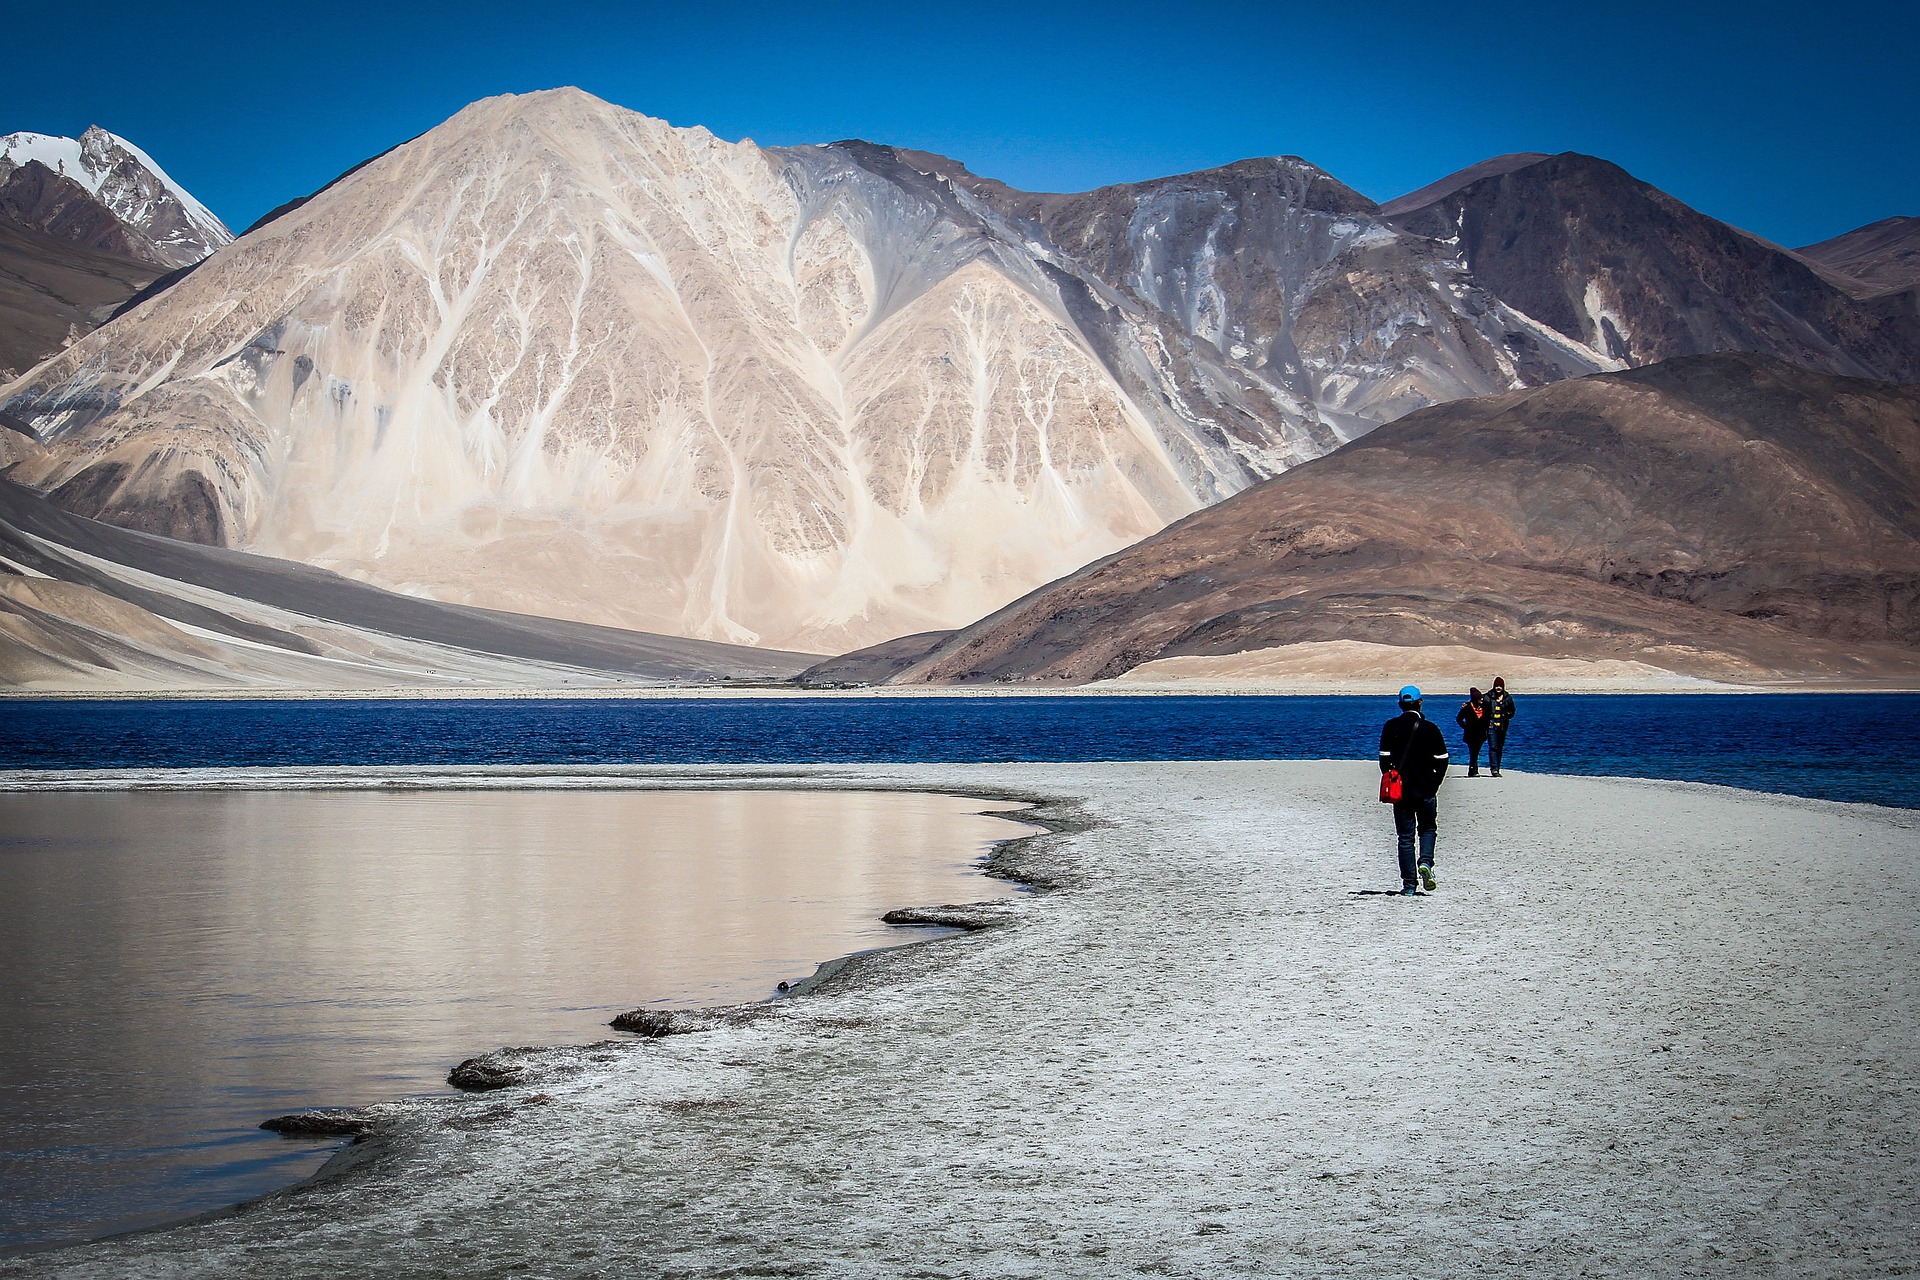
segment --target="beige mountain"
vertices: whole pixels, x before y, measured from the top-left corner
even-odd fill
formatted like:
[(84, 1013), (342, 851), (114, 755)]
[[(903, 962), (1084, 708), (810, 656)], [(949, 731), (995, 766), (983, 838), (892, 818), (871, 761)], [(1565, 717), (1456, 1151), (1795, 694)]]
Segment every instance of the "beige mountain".
[(51, 448), (21, 457), (11, 475), (77, 510), (148, 530), (320, 565), (391, 588), (472, 603), (660, 632), (818, 651), (977, 616), (1049, 578), (1147, 534), (1245, 480), (1165, 441), (1044, 301), (982, 261), (909, 282), (865, 253), (844, 210), (809, 219), (779, 166), (752, 144), (731, 145), (566, 92), (483, 102), (252, 235), (110, 330), (83, 341), (37, 373), (34, 422)]

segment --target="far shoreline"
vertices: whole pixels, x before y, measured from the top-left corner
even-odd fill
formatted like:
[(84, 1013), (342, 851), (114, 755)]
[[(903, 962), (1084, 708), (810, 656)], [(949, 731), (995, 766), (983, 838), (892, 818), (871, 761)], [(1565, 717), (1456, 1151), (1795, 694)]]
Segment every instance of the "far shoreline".
[[(803, 687), (754, 684), (561, 687), (419, 687), (344, 689), (246, 688), (168, 689), (0, 689), (0, 702), (101, 701), (105, 702), (284, 701), (293, 702), (434, 701), (898, 700), (989, 698), (1342, 697), (1389, 697), (1397, 691), (1397, 683), (1344, 681), (1276, 683), (1215, 682), (1063, 685), (1042, 687), (998, 685), (930, 686)], [(1620, 682), (1616, 683), (1508, 682), (1518, 695), (1591, 696), (1693, 696), (1920, 693), (1920, 680), (1820, 682), (1794, 681), (1765, 684)]]

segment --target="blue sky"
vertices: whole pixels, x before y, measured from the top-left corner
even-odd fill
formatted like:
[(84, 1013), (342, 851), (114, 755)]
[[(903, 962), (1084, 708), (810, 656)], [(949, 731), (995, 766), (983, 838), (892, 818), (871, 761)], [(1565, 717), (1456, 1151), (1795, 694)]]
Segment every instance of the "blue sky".
[(969, 4), (501, 4), (123, 5), (105, 0), (84, 6), (44, 4), (6, 17), (7, 74), (0, 82), (0, 127), (70, 135), (96, 122), (137, 142), (238, 231), (264, 211), (489, 95), (572, 84), (649, 115), (775, 145), (856, 137), (950, 154), (979, 172), (1033, 190), (1071, 190), (1198, 169), (1253, 155), (1298, 153), (1381, 201), (1485, 157), (1511, 151), (1581, 151), (1608, 158), (1701, 210), (1793, 246), (1895, 214), (1920, 215), (1920, 20), (1912, 4), (1395, 4)]

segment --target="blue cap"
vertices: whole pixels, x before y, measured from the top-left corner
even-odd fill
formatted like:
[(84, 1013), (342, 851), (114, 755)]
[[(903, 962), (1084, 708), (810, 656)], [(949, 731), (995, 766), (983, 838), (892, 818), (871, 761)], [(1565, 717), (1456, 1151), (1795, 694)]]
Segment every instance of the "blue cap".
[(1399, 693), (1398, 699), (1401, 704), (1420, 703), (1423, 699), (1422, 691), (1416, 686), (1409, 685), (1402, 688)]

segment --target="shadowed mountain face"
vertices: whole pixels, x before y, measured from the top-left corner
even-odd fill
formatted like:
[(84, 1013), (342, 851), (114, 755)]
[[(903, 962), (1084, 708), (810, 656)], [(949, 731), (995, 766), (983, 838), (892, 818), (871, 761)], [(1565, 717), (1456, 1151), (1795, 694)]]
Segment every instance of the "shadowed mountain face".
[(1629, 367), (1689, 355), (1734, 350), (1771, 355), (1833, 373), (1903, 381), (1920, 381), (1920, 312), (1913, 307), (1858, 302), (1794, 255), (1690, 209), (1605, 161), (1568, 152), (1472, 181), (1421, 207), (1394, 213), (1392, 223), (1412, 233), (1457, 243), (1474, 278), (1491, 293), (1559, 334)]
[(152, 260), (151, 247), (138, 233), (122, 222), (83, 186), (35, 161), (13, 169), (0, 182), (0, 218), (16, 227), (36, 231), (56, 242), (144, 263), (157, 268), (169, 265)]
[(1390, 219), (1399, 217), (1436, 203), (1483, 179), (1495, 177), (1522, 169), (1552, 158), (1548, 153), (1512, 153), (1485, 160), (1381, 205), (1379, 211), (1382, 216)]
[(1359, 640), (1402, 645), (1456, 644), (1508, 653), (1630, 659), (1691, 674), (1851, 674), (1920, 669), (1920, 388), (1833, 377), (1758, 356), (1707, 356), (1422, 410), (1331, 455), (1236, 496), (945, 639), (895, 682), (1075, 682), (1110, 677), (1157, 657), (1228, 654), (1311, 641)]
[(1822, 242), (1797, 249), (1796, 254), (1852, 281), (1855, 296), (1868, 297), (1920, 287), (1920, 217), (1891, 217)]
[(1307, 162), (1285, 157), (1073, 195), (1019, 193), (941, 157), (858, 142), (776, 149), (730, 145), (565, 90), (485, 101), (348, 174), (0, 392), (0, 410), (33, 427), (44, 448), (0, 439), (0, 467), (64, 507), (111, 523), (318, 565), (385, 587), (457, 602), (720, 641), (828, 651), (967, 624), (1038, 586), (1421, 406), (1530, 387), (1678, 353), (1751, 345), (1848, 373), (1899, 370), (1920, 348), (1896, 308), (1856, 302), (1801, 263), (1583, 157), (1504, 157), (1435, 185), (1445, 195), (1394, 219)]
[(104, 322), (125, 301), (156, 278), (159, 268), (133, 259), (69, 243), (0, 217), (0, 381), (10, 380)]

